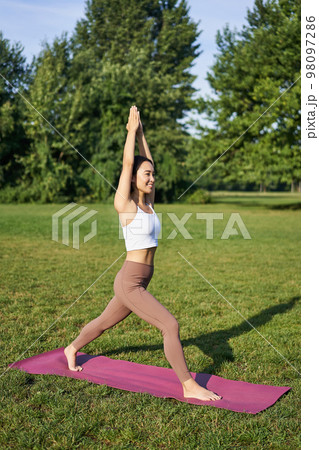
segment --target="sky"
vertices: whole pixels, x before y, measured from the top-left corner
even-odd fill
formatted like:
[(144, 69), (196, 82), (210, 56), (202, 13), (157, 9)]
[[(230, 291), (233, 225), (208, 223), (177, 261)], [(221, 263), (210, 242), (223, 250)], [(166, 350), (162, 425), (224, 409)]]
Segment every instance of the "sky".
[[(0, 29), (3, 33), (4, 38), (8, 39), (12, 42), (22, 42), (27, 62), (31, 62), (33, 55), (37, 55), (41, 49), (41, 41), (46, 40), (49, 44), (53, 42), (54, 37), (59, 36), (65, 31), (71, 36), (77, 21), (85, 16), (85, 0), (0, 0)], [(214, 62), (214, 53), (218, 52), (215, 42), (216, 33), (228, 23), (231, 29), (240, 30), (246, 22), (247, 9), (253, 8), (254, 0), (188, 0), (189, 14), (194, 21), (199, 23), (198, 29), (202, 31), (197, 41), (200, 45), (201, 55), (194, 60), (194, 65), (191, 70), (191, 74), (198, 75), (193, 85), (198, 91), (195, 96), (211, 96), (211, 89), (205, 78), (207, 72)]]

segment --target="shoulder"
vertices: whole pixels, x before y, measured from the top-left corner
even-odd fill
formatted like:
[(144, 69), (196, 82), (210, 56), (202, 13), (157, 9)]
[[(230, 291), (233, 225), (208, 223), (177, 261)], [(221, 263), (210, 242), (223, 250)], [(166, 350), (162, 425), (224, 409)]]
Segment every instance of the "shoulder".
[[(126, 202), (124, 207), (122, 203), (121, 207), (114, 205), (117, 212), (118, 213), (120, 222), (122, 226), (123, 227), (129, 224), (135, 217), (138, 211), (138, 209), (136, 203), (132, 200)], [(130, 222), (127, 221), (129, 220)]]
[(124, 213), (136, 213), (137, 211), (137, 206), (133, 199), (130, 199), (125, 202), (125, 203), (123, 202), (118, 204), (114, 204), (114, 206), (116, 210), (119, 214)]

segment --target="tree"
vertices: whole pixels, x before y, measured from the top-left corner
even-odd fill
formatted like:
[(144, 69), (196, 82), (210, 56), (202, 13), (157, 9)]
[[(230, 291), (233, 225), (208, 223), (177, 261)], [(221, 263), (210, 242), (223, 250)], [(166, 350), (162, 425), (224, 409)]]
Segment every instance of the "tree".
[(199, 110), (206, 113), (212, 122), (214, 129), (205, 131), (202, 135), (206, 150), (201, 170), (207, 169), (224, 151), (226, 153), (211, 167), (210, 178), (220, 178), (231, 187), (239, 183), (244, 187), (253, 183), (264, 190), (267, 186), (274, 188), (280, 183), (293, 183), (300, 180), (300, 81), (297, 81), (300, 75), (300, 0), (255, 0), (255, 5), (247, 15), (248, 25), (244, 26), (241, 32), (232, 32), (227, 26), (217, 34), (217, 42), (219, 53), (206, 78), (213, 90), (213, 97), (207, 101), (201, 99), (198, 103)]
[[(20, 198), (25, 201), (103, 200), (114, 195), (121, 169), (127, 119), (130, 106), (135, 103), (140, 110), (144, 129), (156, 166), (157, 180), (156, 201), (169, 201), (185, 182), (185, 162), (188, 134), (185, 126), (178, 122), (193, 105), (192, 95), (196, 91), (192, 86), (195, 76), (190, 73), (192, 62), (199, 54), (196, 42), (198, 35), (197, 26), (188, 15), (189, 9), (185, 0), (141, 0), (134, 2), (127, 0), (87, 0), (85, 18), (79, 21), (70, 39), (64, 34), (50, 45), (46, 43), (39, 55), (32, 62), (27, 97), (31, 104), (38, 110), (42, 117), (31, 107), (26, 107), (23, 125), (29, 144), (28, 149), (18, 159), (23, 170), (20, 187)], [(98, 175), (87, 161), (102, 175)]]
[[(177, 0), (160, 0), (132, 2), (128, 0), (93, 0), (86, 3), (86, 18), (78, 22), (72, 40), (73, 64), (73, 75), (72, 82), (81, 95), (76, 97), (76, 108), (73, 108), (75, 121), (85, 134), (85, 146), (89, 156), (99, 171), (104, 174), (111, 184), (116, 185), (120, 172), (126, 130), (125, 126), (130, 105), (135, 104), (140, 108), (144, 128), (153, 156), (157, 173), (157, 201), (168, 201), (174, 194), (184, 176), (184, 169), (182, 163), (186, 158), (185, 141), (188, 136), (183, 125), (177, 123), (192, 106), (192, 95), (195, 90), (191, 85), (195, 78), (189, 71), (192, 61), (198, 56), (196, 40), (198, 36), (197, 25), (191, 21), (188, 15), (189, 8), (184, 0), (177, 4)], [(114, 195), (113, 189), (100, 178), (92, 177), (92, 170), (83, 166), (86, 179), (95, 195)]]
[[(29, 69), (22, 54), (23, 48), (19, 42), (11, 46), (9, 40), (4, 38), (0, 30), (0, 52), (1, 56), (0, 65), (0, 72), (2, 76), (0, 79), (0, 189), (6, 187), (8, 192), (10, 192), (8, 199), (10, 201), (12, 193), (12, 189), (17, 183), (24, 169), (18, 161), (18, 158), (26, 152), (29, 144), (23, 125), (23, 113), (25, 106), (17, 91), (24, 89), (29, 80)], [(3, 202), (6, 200), (6, 196), (2, 195)]]
[[(23, 189), (20, 199), (44, 202), (71, 199), (75, 195), (76, 187), (76, 180), (72, 165), (74, 151), (61, 136), (68, 135), (69, 122), (69, 114), (71, 101), (69, 81), (70, 59), (69, 43), (65, 34), (60, 39), (56, 38), (51, 46), (46, 42), (40, 54), (32, 63), (32, 80), (30, 84), (28, 93), (29, 101), (32, 106), (28, 106), (25, 113), (25, 128), (30, 144), (27, 154), (18, 159), (25, 169), (21, 178), (21, 185)], [(59, 131), (60, 136), (52, 127)]]

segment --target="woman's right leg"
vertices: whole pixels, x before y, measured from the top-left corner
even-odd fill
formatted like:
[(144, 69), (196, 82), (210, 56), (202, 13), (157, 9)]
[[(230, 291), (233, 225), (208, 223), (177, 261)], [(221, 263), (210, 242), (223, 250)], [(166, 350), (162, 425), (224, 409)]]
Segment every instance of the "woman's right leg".
[(83, 347), (98, 337), (107, 329), (111, 328), (118, 323), (125, 319), (132, 311), (124, 305), (114, 296), (100, 316), (93, 320), (83, 327), (78, 337), (67, 347), (66, 347), (64, 352), (66, 357), (67, 357), (69, 369), (74, 371), (78, 371), (82, 369), (81, 366), (76, 366), (76, 353)]
[(79, 335), (72, 343), (73, 346), (77, 351), (98, 337), (107, 329), (111, 328), (121, 321), (125, 319), (132, 311), (121, 303), (118, 299), (114, 296), (100, 316), (88, 323), (82, 330)]

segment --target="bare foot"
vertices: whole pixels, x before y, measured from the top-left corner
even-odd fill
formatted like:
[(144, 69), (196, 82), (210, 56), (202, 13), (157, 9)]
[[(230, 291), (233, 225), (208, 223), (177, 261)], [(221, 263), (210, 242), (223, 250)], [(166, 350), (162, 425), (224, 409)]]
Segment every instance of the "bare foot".
[(80, 366), (76, 366), (76, 354), (77, 352), (74, 347), (71, 344), (64, 349), (64, 353), (67, 359), (68, 365), (69, 370), (76, 371), (82, 371), (83, 368)]
[(187, 398), (195, 398), (204, 401), (213, 401), (222, 399), (222, 397), (218, 395), (213, 392), (206, 389), (202, 387), (192, 378), (181, 384), (183, 385), (184, 397)]

